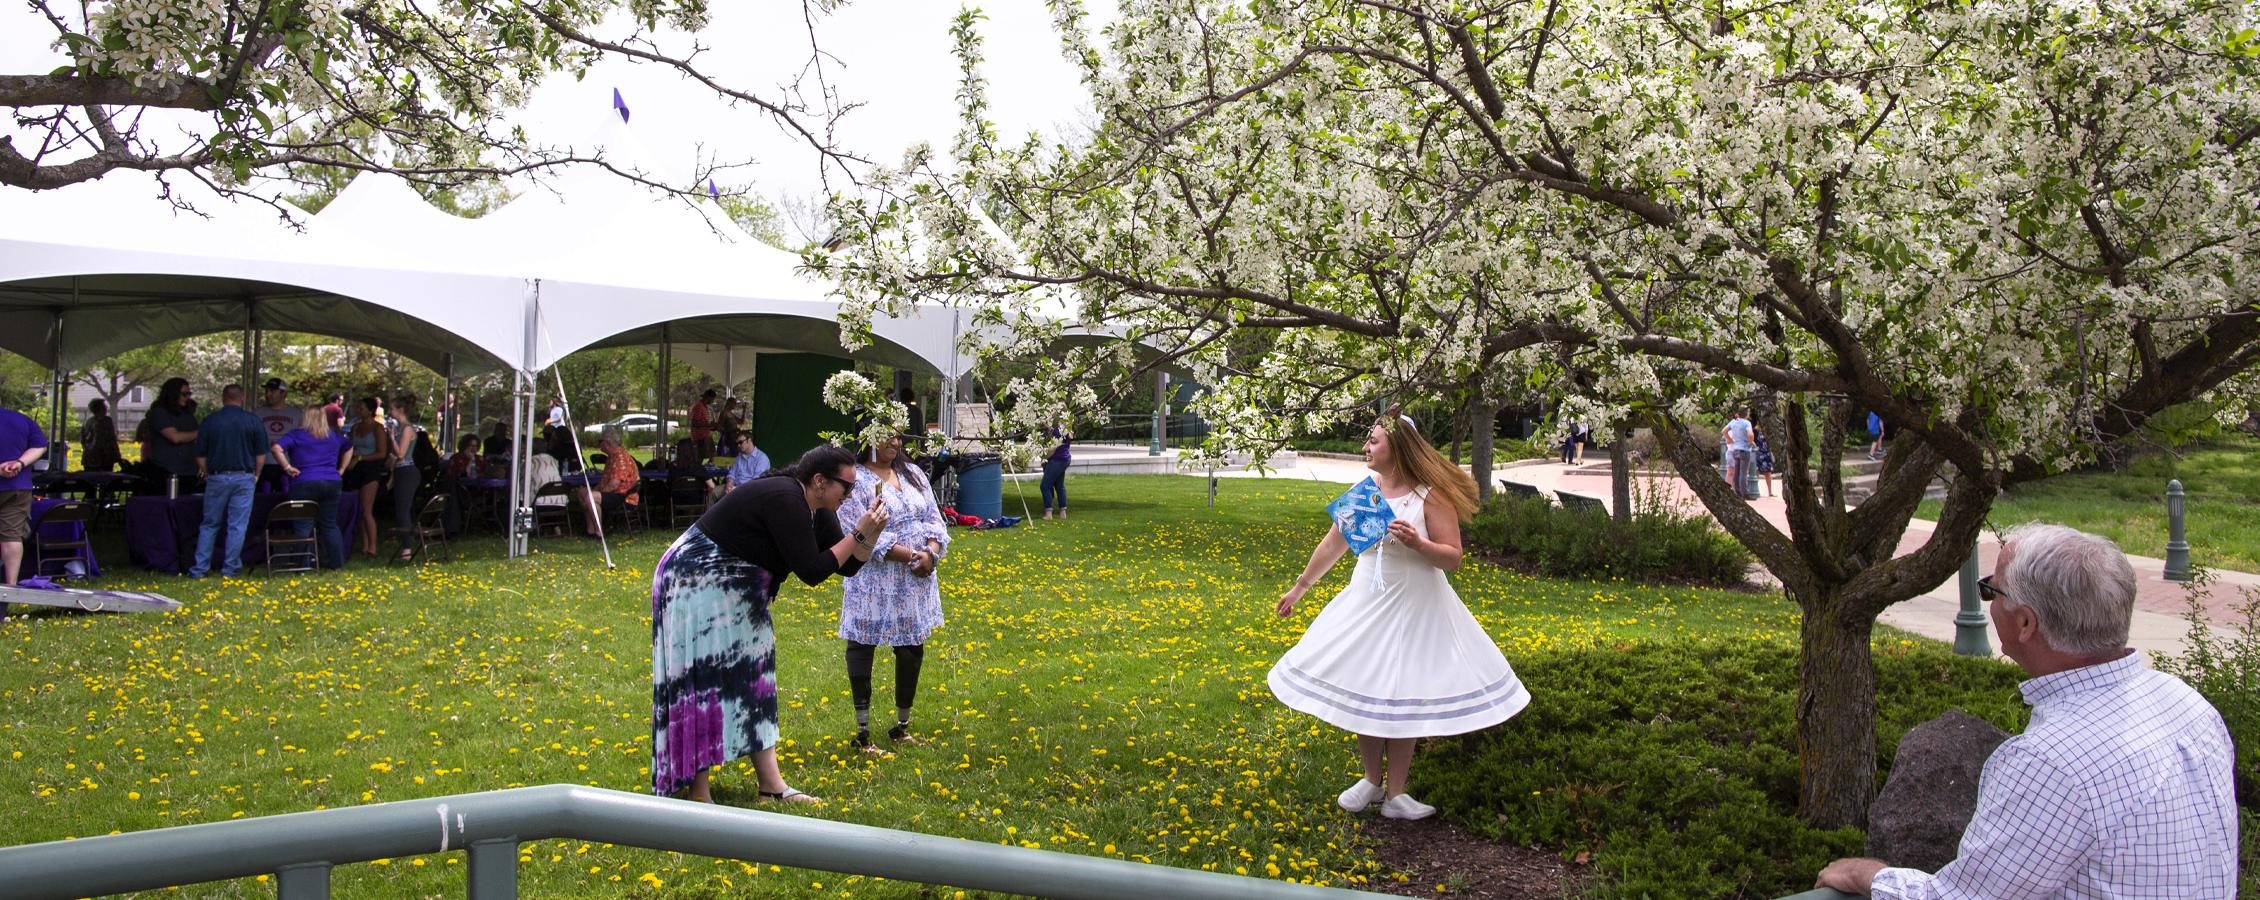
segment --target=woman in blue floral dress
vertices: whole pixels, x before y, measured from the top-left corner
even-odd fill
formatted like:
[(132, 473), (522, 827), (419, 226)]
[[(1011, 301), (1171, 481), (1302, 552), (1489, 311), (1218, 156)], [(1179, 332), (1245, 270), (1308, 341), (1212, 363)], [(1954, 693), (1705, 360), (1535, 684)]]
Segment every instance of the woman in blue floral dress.
[(933, 572), (950, 541), (930, 485), (917, 467), (909, 463), (899, 435), (869, 446), (859, 455), (855, 488), (837, 511), (842, 524), (855, 521), (877, 503), (887, 510), (887, 525), (872, 546), (870, 563), (844, 582), (839, 636), (847, 642), (845, 655), (856, 720), (855, 744), (867, 753), (885, 753), (870, 742), (869, 727), (873, 664), (878, 646), (892, 647), (895, 666), (896, 721), (887, 736), (896, 743), (917, 743), (909, 724), (928, 638), (943, 622), (938, 583)]

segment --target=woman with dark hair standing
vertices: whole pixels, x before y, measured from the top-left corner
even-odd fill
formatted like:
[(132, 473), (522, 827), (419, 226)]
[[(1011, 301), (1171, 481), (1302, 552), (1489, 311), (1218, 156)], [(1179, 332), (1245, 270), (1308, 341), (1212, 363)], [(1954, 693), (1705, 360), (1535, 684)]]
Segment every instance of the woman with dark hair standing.
[(374, 396), (356, 401), (355, 418), (348, 434), (357, 461), (344, 477), (345, 490), (355, 491), (359, 496), (361, 520), (358, 537), (359, 551), (365, 555), (378, 554), (378, 539), (374, 510), (376, 498), (390, 470), (394, 449), (384, 418), (382, 403)]
[(1044, 519), (1052, 519), (1056, 508), (1057, 517), (1063, 519), (1067, 516), (1067, 495), (1064, 482), (1072, 457), (1072, 434), (1058, 428), (1049, 428), (1047, 434), (1058, 442), (1042, 461), (1040, 484), (1040, 499), (1046, 511)]
[(143, 421), (149, 433), (144, 448), (143, 462), (157, 466), (161, 478), (166, 475), (179, 477), (181, 494), (195, 493), (199, 482), (195, 443), (199, 424), (192, 388), (186, 378), (173, 377), (162, 383), (156, 401), (147, 412)]
[(399, 541), (395, 562), (411, 561), (414, 553), (415, 507), (416, 497), (422, 483), (422, 472), (415, 459), (414, 453), (422, 428), (414, 421), (420, 401), (413, 395), (402, 394), (395, 397), (393, 408), (395, 419), (386, 429), (392, 452), (389, 470), (389, 485), (394, 507), (396, 533)]
[(816, 802), (816, 798), (791, 788), (780, 774), (774, 750), (779, 741), (774, 639), (769, 606), (788, 573), (813, 586), (834, 574), (854, 575), (871, 556), (872, 548), (888, 522), (886, 506), (876, 503), (844, 534), (835, 510), (854, 488), (855, 459), (839, 447), (819, 444), (779, 477), (760, 478), (726, 495), (665, 551), (655, 569), (652, 593), (653, 647), (653, 784), (655, 793), (711, 803), (710, 769), (751, 756), (762, 798), (794, 802)]
[(909, 461), (898, 435), (868, 447), (859, 455), (855, 488), (837, 512), (842, 524), (856, 521), (869, 508), (885, 506), (889, 524), (876, 538), (870, 563), (844, 582), (839, 636), (847, 642), (845, 656), (857, 726), (854, 743), (864, 752), (883, 753), (870, 742), (869, 723), (873, 664), (877, 646), (893, 648), (896, 719), (887, 736), (896, 743), (916, 743), (909, 726), (927, 639), (944, 622), (934, 569), (950, 541), (926, 477)]

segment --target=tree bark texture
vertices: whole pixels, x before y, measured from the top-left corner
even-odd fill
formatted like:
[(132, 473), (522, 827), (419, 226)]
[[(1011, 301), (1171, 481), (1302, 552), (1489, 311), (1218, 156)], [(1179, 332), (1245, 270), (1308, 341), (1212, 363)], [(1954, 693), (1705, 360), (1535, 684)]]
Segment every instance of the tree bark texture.
[(1619, 522), (1629, 522), (1632, 514), (1631, 485), (1632, 476), (1628, 448), (1632, 433), (1630, 424), (1618, 424), (1615, 429), (1615, 434), (1610, 446), (1613, 517)]
[(1876, 682), (1870, 644), (1873, 616), (1848, 615), (1842, 594), (1822, 594), (1797, 597), (1805, 612), (1800, 630), (1799, 681), (1795, 734), (1800, 771), (1798, 812), (1805, 821), (1820, 827), (1864, 827), (1877, 783)]

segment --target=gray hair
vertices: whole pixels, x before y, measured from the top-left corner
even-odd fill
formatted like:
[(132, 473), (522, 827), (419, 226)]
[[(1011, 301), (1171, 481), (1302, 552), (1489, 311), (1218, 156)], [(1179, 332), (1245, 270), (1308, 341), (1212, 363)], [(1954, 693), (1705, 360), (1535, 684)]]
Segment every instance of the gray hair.
[(623, 435), (620, 429), (616, 427), (605, 427), (601, 433), (600, 440), (624, 445), (624, 440)]
[(2048, 646), (2062, 653), (2103, 656), (2126, 647), (2136, 589), (2135, 575), (2123, 552), (2111, 540), (2056, 524), (2030, 523), (2011, 529), (2005, 540), (2016, 547), (2009, 566), (2004, 570), (2003, 601), (2015, 608), (2028, 608), (2035, 612), (2040, 636)]

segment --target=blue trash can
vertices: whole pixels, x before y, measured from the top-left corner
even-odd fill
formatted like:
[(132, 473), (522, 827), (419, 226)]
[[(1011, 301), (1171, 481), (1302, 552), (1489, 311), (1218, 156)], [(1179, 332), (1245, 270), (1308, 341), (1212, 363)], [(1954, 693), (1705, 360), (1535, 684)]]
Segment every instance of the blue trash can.
[(958, 504), (956, 508), (959, 513), (984, 518), (994, 518), (1002, 515), (1002, 461), (1000, 455), (989, 453), (970, 453), (959, 455), (957, 463)]

